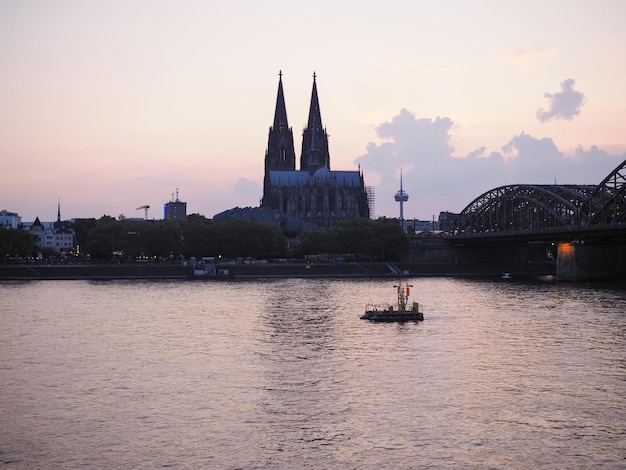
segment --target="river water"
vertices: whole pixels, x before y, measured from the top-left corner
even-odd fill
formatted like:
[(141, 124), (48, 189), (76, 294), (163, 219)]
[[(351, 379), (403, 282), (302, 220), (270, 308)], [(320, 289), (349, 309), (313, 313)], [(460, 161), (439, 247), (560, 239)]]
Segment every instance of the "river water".
[(527, 282), (438, 278), (412, 278), (412, 300), (419, 300), (426, 314), (424, 323), (374, 324), (359, 319), (367, 302), (394, 301), (393, 280), (297, 279), (258, 281), (57, 281), (0, 283), (0, 463), (10, 468), (217, 468), (221, 469), (296, 468), (402, 469), (407, 468), (626, 468), (626, 290), (617, 287), (556, 283), (548, 279)]

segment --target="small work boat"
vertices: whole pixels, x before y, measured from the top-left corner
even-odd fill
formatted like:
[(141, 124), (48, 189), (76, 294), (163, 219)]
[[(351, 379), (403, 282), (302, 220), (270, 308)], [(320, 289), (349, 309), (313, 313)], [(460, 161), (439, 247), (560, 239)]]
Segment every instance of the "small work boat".
[(411, 285), (407, 284), (403, 285), (401, 281), (393, 287), (396, 288), (398, 298), (396, 308), (392, 305), (384, 305), (368, 304), (364, 315), (359, 318), (376, 322), (395, 322), (418, 321), (423, 321), (423, 314), (418, 303), (414, 302), (409, 306), (409, 298)]

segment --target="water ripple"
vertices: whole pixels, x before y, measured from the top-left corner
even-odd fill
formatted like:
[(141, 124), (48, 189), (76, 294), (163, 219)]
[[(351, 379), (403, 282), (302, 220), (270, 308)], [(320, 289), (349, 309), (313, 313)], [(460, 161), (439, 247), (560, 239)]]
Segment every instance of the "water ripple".
[(203, 282), (140, 281), (2, 283), (3, 312), (0, 316), (0, 462), (19, 468), (135, 467), (286, 468), (579, 468), (624, 466), (626, 442), (626, 292), (619, 288), (570, 284), (420, 278), (411, 280), (413, 290), (425, 311), (424, 323), (372, 324), (358, 319), (367, 302), (394, 301), (391, 281), (331, 279)]

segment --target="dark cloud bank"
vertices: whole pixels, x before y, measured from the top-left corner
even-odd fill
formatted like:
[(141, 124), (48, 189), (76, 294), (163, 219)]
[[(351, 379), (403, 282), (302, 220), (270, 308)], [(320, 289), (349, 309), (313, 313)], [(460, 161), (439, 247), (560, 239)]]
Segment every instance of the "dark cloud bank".
[[(565, 155), (549, 137), (535, 137), (523, 132), (514, 136), (498, 150), (487, 154), (484, 146), (464, 155), (457, 155), (451, 141), (452, 120), (446, 117), (428, 118), (418, 118), (407, 109), (403, 109), (392, 120), (378, 125), (375, 130), (379, 138), (385, 141), (380, 144), (368, 143), (365, 154), (358, 157), (355, 162), (368, 171), (377, 172), (381, 178), (381, 183), (375, 187), (377, 215), (388, 212), (387, 207), (399, 185), (398, 173), (402, 167), (404, 187), (411, 197), (405, 211), (409, 216), (428, 219), (442, 211), (459, 212), (476, 197), (493, 188), (509, 184), (598, 184), (619, 164), (626, 158), (626, 152), (620, 155), (611, 155), (595, 146), (588, 149), (579, 147), (573, 155)], [(584, 94), (573, 90), (574, 80), (568, 79), (561, 84), (562, 92), (544, 96), (550, 99), (550, 107), (547, 111), (539, 110), (537, 117), (544, 122), (554, 118), (570, 119), (579, 113), (584, 100)]]

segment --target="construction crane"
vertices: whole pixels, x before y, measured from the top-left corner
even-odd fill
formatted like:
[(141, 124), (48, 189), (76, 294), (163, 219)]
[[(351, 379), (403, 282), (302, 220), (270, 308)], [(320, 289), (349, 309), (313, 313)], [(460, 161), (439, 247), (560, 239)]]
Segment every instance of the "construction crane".
[(148, 220), (148, 209), (151, 207), (148, 205), (144, 205), (137, 208), (136, 209), (136, 210), (140, 210), (143, 209), (145, 213), (145, 220)]

